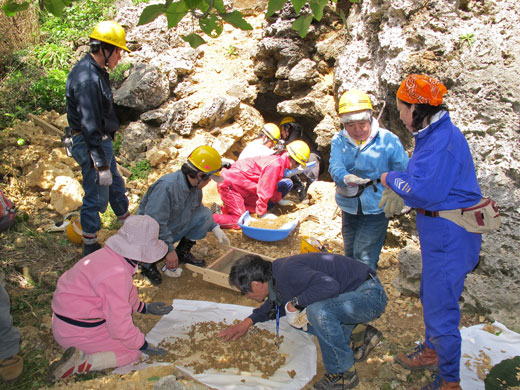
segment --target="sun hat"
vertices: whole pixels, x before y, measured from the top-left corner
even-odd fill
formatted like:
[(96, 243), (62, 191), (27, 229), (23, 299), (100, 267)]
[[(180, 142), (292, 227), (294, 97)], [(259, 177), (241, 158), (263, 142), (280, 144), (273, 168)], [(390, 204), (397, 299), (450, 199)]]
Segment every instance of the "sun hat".
[(167, 244), (163, 241), (158, 239), (159, 233), (159, 225), (152, 217), (145, 215), (139, 215), (135, 216), (130, 216), (126, 219), (122, 228), (114, 235), (108, 238), (105, 244), (107, 246), (120, 255), (130, 259), (146, 263), (153, 263), (161, 259), (166, 255), (168, 248)]
[(443, 95), (447, 92), (447, 88), (438, 80), (432, 77), (425, 75), (411, 74), (402, 82), (397, 92), (397, 98), (405, 102), (412, 104), (428, 104), (434, 106), (442, 105), (443, 99)]

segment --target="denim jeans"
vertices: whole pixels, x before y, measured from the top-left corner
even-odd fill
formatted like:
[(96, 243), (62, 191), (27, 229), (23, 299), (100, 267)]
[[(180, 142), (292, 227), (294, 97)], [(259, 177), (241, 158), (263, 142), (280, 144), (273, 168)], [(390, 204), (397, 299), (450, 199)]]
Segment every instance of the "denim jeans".
[(307, 315), (309, 322), (308, 332), (316, 336), (320, 346), (323, 362), (328, 373), (335, 374), (346, 372), (354, 363), (354, 356), (350, 344), (350, 338), (352, 331), (357, 324), (368, 322), (380, 316), (386, 306), (387, 298), (383, 287), (377, 277), (366, 281), (354, 291), (346, 292), (336, 297), (313, 303), (307, 307)]
[[(277, 186), (276, 191), (280, 192), (282, 197), (282, 198), (290, 192), (293, 187), (293, 183), (291, 179), (289, 178), (282, 178), (277, 184)], [(269, 200), (267, 208), (270, 209), (276, 205), (270, 201)]]
[(109, 137), (102, 140), (102, 146), (106, 160), (110, 165), (110, 169), (113, 179), (112, 185), (108, 186), (101, 186), (96, 184), (97, 172), (94, 166), (88, 150), (87, 145), (82, 134), (78, 134), (73, 137), (72, 155), (81, 167), (83, 180), (84, 197), (80, 215), (80, 220), (83, 232), (86, 233), (95, 234), (101, 227), (101, 222), (99, 214), (105, 212), (109, 202), (116, 216), (122, 216), (127, 212), (129, 203), (126, 193), (124, 180), (118, 172), (114, 156), (112, 143)]
[(344, 243), (344, 248), (345, 256), (356, 259), (376, 270), (379, 257), (386, 235), (388, 224), (388, 220), (383, 213), (377, 214), (362, 214), (354, 215), (342, 211), (342, 232)]

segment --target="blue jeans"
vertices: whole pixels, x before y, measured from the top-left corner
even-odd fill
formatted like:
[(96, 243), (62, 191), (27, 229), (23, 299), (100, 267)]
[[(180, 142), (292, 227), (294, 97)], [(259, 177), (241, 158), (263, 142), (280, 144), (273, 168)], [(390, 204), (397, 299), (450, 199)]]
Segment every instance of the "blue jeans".
[(377, 214), (362, 214), (354, 215), (342, 211), (342, 232), (344, 243), (344, 248), (345, 256), (356, 259), (376, 270), (379, 257), (386, 235), (388, 224), (388, 220), (383, 213)]
[(354, 363), (354, 355), (350, 345), (350, 338), (352, 331), (357, 324), (368, 322), (380, 316), (386, 306), (387, 298), (383, 287), (377, 277), (366, 281), (354, 291), (346, 292), (336, 297), (313, 303), (307, 307), (307, 315), (310, 325), (307, 331), (316, 336), (318, 340), (322, 354), (322, 358), (327, 372), (333, 374), (342, 373), (348, 370)]
[(105, 212), (109, 202), (116, 216), (122, 216), (127, 212), (129, 203), (126, 193), (125, 184), (117, 169), (116, 162), (113, 153), (113, 148), (110, 136), (101, 141), (106, 160), (110, 165), (110, 169), (113, 179), (112, 185), (108, 186), (101, 186), (96, 184), (97, 172), (94, 166), (84, 138), (82, 134), (73, 136), (72, 156), (81, 167), (83, 180), (83, 188), (85, 193), (81, 209), (80, 218), (82, 229), (84, 233), (94, 235), (101, 227), (101, 220), (99, 214)]
[(18, 353), (20, 349), (20, 333), (18, 329), (13, 326), (13, 319), (10, 313), (10, 298), (4, 287), (0, 283), (0, 360), (2, 360), (12, 356)]

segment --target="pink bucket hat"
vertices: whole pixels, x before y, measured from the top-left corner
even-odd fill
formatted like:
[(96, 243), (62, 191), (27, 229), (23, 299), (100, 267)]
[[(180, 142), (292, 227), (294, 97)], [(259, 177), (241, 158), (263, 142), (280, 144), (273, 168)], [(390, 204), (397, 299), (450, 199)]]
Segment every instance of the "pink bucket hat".
[(167, 244), (163, 241), (158, 239), (159, 233), (159, 225), (152, 217), (145, 215), (139, 215), (135, 216), (130, 216), (126, 219), (122, 228), (114, 235), (108, 238), (105, 244), (107, 246), (120, 255), (130, 259), (146, 263), (153, 263), (161, 259), (166, 255), (168, 248)]

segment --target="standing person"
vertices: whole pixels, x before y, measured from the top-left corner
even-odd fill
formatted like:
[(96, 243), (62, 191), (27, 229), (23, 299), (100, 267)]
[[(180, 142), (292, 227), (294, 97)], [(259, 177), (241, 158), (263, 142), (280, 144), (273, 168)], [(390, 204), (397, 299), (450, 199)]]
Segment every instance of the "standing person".
[(268, 123), (263, 126), (262, 130), (257, 139), (254, 140), (247, 145), (243, 150), (237, 159), (240, 160), (245, 158), (272, 155), (276, 152), (273, 147), (277, 145), (280, 138), (280, 129), (276, 124), (272, 123)]
[(447, 91), (446, 87), (435, 78), (424, 75), (411, 74), (403, 81), (397, 93), (397, 105), (402, 121), (415, 138), (415, 148), (406, 171), (392, 171), (382, 174), (381, 179), (387, 189), (382, 201), (392, 204), (396, 198), (404, 200), (404, 204), (417, 209), (416, 223), (421, 246), (422, 270), (420, 293), (426, 330), (424, 343), (419, 345), (414, 353), (407, 355), (400, 353), (396, 358), (397, 362), (408, 369), (439, 369), (439, 374), (432, 383), (421, 389), (460, 390), (459, 368), (461, 351), (461, 336), (458, 328), (460, 321), (460, 310), (458, 302), (462, 292), (466, 275), (473, 270), (478, 263), (481, 244), (481, 234), (471, 233), (448, 219), (438, 217), (438, 211), (469, 207), (479, 202), (482, 197), (469, 147), (463, 134), (451, 121), (448, 110), (443, 104), (443, 96)]
[(336, 193), (336, 201), (342, 212), (342, 230), (345, 256), (354, 258), (377, 270), (377, 265), (388, 227), (388, 220), (379, 204), (384, 188), (378, 181), (382, 173), (391, 170), (406, 170), (408, 157), (398, 137), (390, 131), (379, 126), (377, 119), (373, 117), (373, 108), (369, 97), (365, 92), (358, 90), (347, 90), (341, 97), (339, 103), (339, 114), (343, 129), (332, 138), (329, 171), (337, 186)]
[[(222, 167), (221, 155), (212, 147), (205, 145), (194, 149), (182, 166), (180, 170), (163, 176), (156, 181), (149, 189), (141, 201), (137, 213), (139, 215), (148, 215), (155, 219), (160, 225), (160, 231), (159, 238), (168, 244), (168, 252), (166, 256), (166, 264), (165, 275), (172, 277), (179, 276), (178, 263), (189, 263), (201, 267), (205, 266), (205, 260), (195, 258), (191, 252), (191, 248), (195, 245), (195, 241), (205, 237), (211, 230), (220, 243), (230, 244), (229, 239), (213, 219), (211, 210), (202, 205), (202, 190), (212, 178), (216, 181), (221, 181), (220, 174)], [(154, 263), (141, 264), (141, 274), (150, 280), (151, 284), (158, 285), (162, 282), (162, 277)], [(179, 242), (175, 248), (175, 242)]]
[(148, 355), (165, 355), (166, 351), (148, 344), (143, 333), (132, 322), (132, 314), (137, 312), (161, 316), (169, 313), (173, 307), (161, 302), (144, 303), (140, 301), (137, 290), (133, 283), (133, 275), (137, 270), (138, 262), (154, 262), (166, 255), (167, 245), (159, 239), (159, 224), (149, 216), (129, 216), (120, 230), (114, 235), (108, 238), (104, 247), (82, 259), (59, 278), (52, 302), (52, 327), (54, 338), (63, 348), (67, 348), (60, 360), (50, 366), (47, 380), (56, 381), (73, 375), (122, 366), (137, 361), (143, 352)]
[(3, 382), (14, 382), (22, 376), (24, 364), (23, 358), (19, 355), (20, 347), (20, 333), (18, 329), (13, 326), (13, 319), (10, 313), (10, 298), (2, 283), (0, 283), (0, 342), (1, 346), (0, 351), (0, 377)]
[(223, 202), (222, 214), (213, 214), (214, 221), (225, 228), (239, 229), (238, 221), (240, 217), (246, 210), (261, 216), (265, 215), (268, 209), (281, 200), (292, 188), (292, 182), (288, 180), (283, 180), (286, 170), (294, 169), (300, 165), (304, 167), (308, 161), (310, 152), (309, 147), (302, 141), (292, 141), (282, 154), (278, 154), (267, 156), (247, 158), (236, 162), (228, 169), (223, 170), (221, 174), (223, 181), (216, 186)]
[[(309, 137), (305, 134), (302, 125), (296, 121), (295, 117), (287, 116), (280, 121), (281, 133), (281, 144), (286, 145), (296, 140), (300, 140), (305, 142), (309, 146), (310, 150), (309, 163), (315, 162), (317, 164), (311, 169), (302, 174), (290, 177), (293, 182), (293, 187), (297, 193), (300, 202), (306, 198), (308, 189), (312, 182), (316, 181), (323, 168), (321, 164), (322, 158), (321, 153), (318, 151), (316, 143)], [(306, 181), (305, 185), (303, 184), (302, 179)]]
[[(378, 317), (383, 311), (386, 305), (387, 299), (384, 289), (373, 270), (368, 266), (353, 259), (340, 255), (318, 252), (314, 252), (278, 259), (271, 263), (256, 255), (246, 255), (233, 264), (229, 276), (229, 283), (247, 297), (263, 303), (259, 308), (254, 309), (252, 314), (241, 322), (222, 331), (216, 336), (227, 340), (235, 340), (242, 336), (255, 324), (273, 319), (278, 311), (280, 316), (286, 315), (289, 324), (316, 336), (319, 343), (326, 372), (322, 379), (314, 384), (314, 389), (321, 390), (352, 388), (359, 382), (354, 365), (354, 353), (350, 347), (350, 338), (352, 330), (357, 324), (370, 321)], [(377, 345), (367, 338), (366, 345), (371, 350)]]
[(101, 227), (100, 213), (104, 213), (109, 202), (118, 219), (123, 222), (128, 215), (128, 201), (124, 181), (118, 171), (113, 151), (112, 140), (120, 125), (114, 106), (109, 77), (107, 69), (113, 69), (121, 59), (121, 50), (127, 51), (125, 31), (120, 25), (112, 21), (105, 21), (96, 25), (90, 37), (90, 51), (73, 68), (68, 76), (66, 85), (67, 119), (73, 135), (72, 155), (81, 167), (82, 173), (84, 194), (80, 217), (83, 239), (83, 255), (85, 256), (100, 248), (96, 234)]

